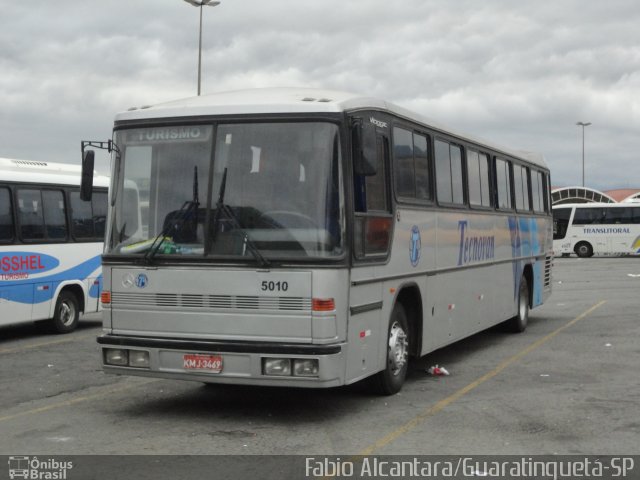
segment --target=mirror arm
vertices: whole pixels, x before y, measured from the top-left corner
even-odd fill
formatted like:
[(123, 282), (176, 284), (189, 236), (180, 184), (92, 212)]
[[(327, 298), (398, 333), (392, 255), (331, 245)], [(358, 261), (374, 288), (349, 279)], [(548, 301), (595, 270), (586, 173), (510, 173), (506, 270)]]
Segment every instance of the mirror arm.
[(111, 140), (105, 141), (81, 141), (81, 150), (84, 154), (85, 148), (90, 147), (106, 150), (110, 153), (115, 151), (119, 157), (121, 153), (117, 145)]

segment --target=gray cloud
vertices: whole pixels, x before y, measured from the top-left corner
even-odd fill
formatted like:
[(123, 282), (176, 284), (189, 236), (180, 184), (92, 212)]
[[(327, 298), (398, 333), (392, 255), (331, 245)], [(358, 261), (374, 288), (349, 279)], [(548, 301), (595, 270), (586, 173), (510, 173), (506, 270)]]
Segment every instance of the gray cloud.
[[(469, 0), (406, 0), (392, 4), (378, 0), (364, 2), (271, 0), (223, 0), (222, 6), (204, 9), (203, 93), (266, 86), (311, 86), (335, 88), (382, 97), (464, 131), (510, 146), (545, 153), (556, 185), (580, 183), (581, 139), (576, 120), (594, 122), (586, 131), (587, 184), (599, 188), (640, 186), (638, 163), (640, 115), (640, 32), (640, 12), (635, 1), (588, 2), (561, 0), (554, 2), (491, 0), (480, 2)], [(0, 156), (78, 163), (80, 139), (108, 139), (114, 114), (129, 107), (191, 96), (195, 93), (197, 52), (198, 10), (179, 0), (118, 0), (103, 2), (62, 1), (32, 4), (4, 3), (0, 26)]]

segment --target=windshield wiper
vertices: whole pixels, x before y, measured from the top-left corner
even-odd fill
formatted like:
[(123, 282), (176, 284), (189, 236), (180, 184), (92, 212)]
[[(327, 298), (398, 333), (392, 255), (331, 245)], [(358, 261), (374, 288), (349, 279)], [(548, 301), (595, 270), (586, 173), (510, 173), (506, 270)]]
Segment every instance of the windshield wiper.
[[(221, 214), (224, 213), (225, 217), (229, 220), (235, 228), (242, 231), (244, 228), (241, 224), (236, 214), (233, 209), (224, 203), (224, 199), (226, 187), (227, 175), (227, 169), (225, 166), (220, 186), (218, 198), (216, 205), (216, 210), (212, 226), (213, 230), (211, 243), (215, 244)], [(244, 246), (254, 257), (258, 263), (262, 268), (266, 268), (270, 267), (270, 262), (261, 254), (254, 241), (250, 238), (248, 233), (244, 231)]]
[(192, 211), (196, 222), (200, 203), (198, 197), (198, 178), (197, 165), (194, 168), (193, 193), (193, 200), (187, 201), (181, 207), (175, 214), (171, 214), (172, 218), (165, 223), (162, 230), (153, 240), (143, 258), (143, 262), (148, 265), (152, 263), (152, 260), (155, 256), (166, 239), (171, 230), (179, 230), (191, 216)]

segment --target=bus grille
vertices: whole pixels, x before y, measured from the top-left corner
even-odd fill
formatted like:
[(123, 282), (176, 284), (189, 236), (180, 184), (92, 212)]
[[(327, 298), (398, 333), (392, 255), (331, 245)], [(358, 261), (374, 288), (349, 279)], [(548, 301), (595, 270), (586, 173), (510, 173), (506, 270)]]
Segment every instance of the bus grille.
[(111, 306), (116, 308), (120, 306), (174, 307), (214, 309), (238, 309), (296, 311), (311, 312), (311, 298), (297, 297), (275, 297), (253, 296), (219, 295), (183, 294), (167, 293), (132, 293), (112, 292)]
[(546, 288), (550, 288), (551, 284), (551, 277), (553, 258), (552, 256), (547, 256), (545, 260), (544, 282), (544, 287)]

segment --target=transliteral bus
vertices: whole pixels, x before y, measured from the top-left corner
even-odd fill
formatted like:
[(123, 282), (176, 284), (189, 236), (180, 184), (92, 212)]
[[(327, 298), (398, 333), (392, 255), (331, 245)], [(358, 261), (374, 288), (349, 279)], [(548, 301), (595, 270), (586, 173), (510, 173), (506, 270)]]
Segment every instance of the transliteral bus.
[(80, 187), (81, 169), (79, 165), (0, 158), (0, 325), (46, 320), (56, 333), (69, 333), (77, 327), (80, 313), (96, 312), (100, 309), (99, 296), (102, 288), (101, 257), (106, 222), (108, 177), (95, 176), (93, 199), (89, 202), (80, 200)]
[[(103, 264), (103, 334), (98, 338), (105, 372), (217, 383), (331, 388), (369, 378), (384, 395), (400, 391), (410, 360), (502, 322), (515, 332), (526, 328), (530, 309), (542, 304), (551, 292), (552, 224), (548, 167), (540, 155), (514, 151), (463, 135), (385, 101), (333, 91), (283, 88), (222, 93), (131, 110), (117, 115), (112, 139), (106, 142), (85, 142), (84, 160), (90, 165), (94, 145), (112, 150), (112, 193)], [(140, 209), (142, 226), (127, 220), (127, 212)], [(122, 194), (127, 181), (137, 185), (138, 197)]]
[(568, 256), (572, 254), (585, 258), (595, 255), (640, 255), (640, 204), (628, 203), (581, 203), (579, 204), (562, 204), (553, 207), (554, 235), (554, 250), (557, 255)]

